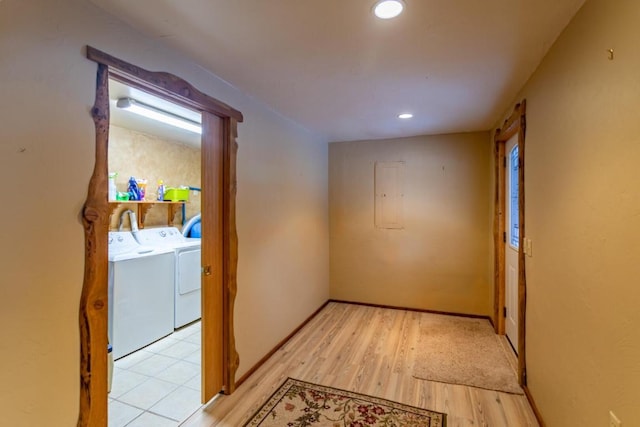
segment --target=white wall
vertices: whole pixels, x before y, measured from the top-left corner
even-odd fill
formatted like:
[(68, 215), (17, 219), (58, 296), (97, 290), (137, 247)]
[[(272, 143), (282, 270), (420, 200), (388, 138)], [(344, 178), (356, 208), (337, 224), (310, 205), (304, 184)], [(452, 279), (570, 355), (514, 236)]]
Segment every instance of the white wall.
[[(588, 0), (557, 41), (514, 103), (527, 98), (527, 129), (525, 149), (525, 235), (532, 240), (532, 258), (527, 257), (527, 362), (529, 387), (544, 419), (550, 427), (578, 426), (595, 427), (608, 425), (608, 411), (613, 410), (626, 426), (640, 426), (640, 168), (640, 25), (640, 3), (636, 0)], [(615, 48), (615, 60), (608, 60), (608, 48)]]
[[(467, 314), (492, 315), (493, 308), (492, 245), (492, 195), (490, 162), (491, 147), (487, 132), (412, 137), (383, 140), (330, 143), (330, 160), (330, 292), (333, 299)], [(405, 165), (403, 196), (404, 224), (403, 229), (383, 229), (374, 227), (374, 168), (375, 162), (403, 161)]]
[(84, 46), (88, 44), (146, 69), (168, 71), (186, 79), (200, 89), (243, 112), (246, 122), (239, 125), (238, 185), (239, 285), (236, 309), (236, 337), (241, 360), (240, 376), (328, 298), (327, 145), (315, 136), (280, 117), (180, 55), (143, 36), (83, 0), (5, 0), (0, 3), (0, 177), (5, 189), (0, 217), (3, 225), (0, 253), (0, 391), (0, 411), (3, 426), (68, 426), (76, 423), (79, 394), (79, 350), (78, 309), (83, 276), (83, 231), (79, 217), (93, 165), (94, 131), (89, 111), (94, 101), (96, 64), (84, 58)]

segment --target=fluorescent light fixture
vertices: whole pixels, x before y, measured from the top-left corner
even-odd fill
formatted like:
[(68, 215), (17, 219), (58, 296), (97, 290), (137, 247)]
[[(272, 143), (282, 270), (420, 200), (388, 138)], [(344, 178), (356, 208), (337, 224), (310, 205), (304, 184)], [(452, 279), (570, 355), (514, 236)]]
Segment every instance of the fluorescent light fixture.
[(398, 115), (398, 118), (403, 119), (411, 119), (413, 116), (413, 114), (409, 113), (402, 113)]
[(404, 2), (400, 0), (379, 0), (374, 6), (374, 13), (378, 18), (385, 19), (389, 19), (393, 18), (397, 16), (403, 11), (404, 7)]
[(117, 100), (117, 107), (145, 117), (176, 127), (199, 134), (202, 134), (202, 128), (200, 124), (196, 122), (187, 119), (140, 102), (130, 98), (121, 98)]

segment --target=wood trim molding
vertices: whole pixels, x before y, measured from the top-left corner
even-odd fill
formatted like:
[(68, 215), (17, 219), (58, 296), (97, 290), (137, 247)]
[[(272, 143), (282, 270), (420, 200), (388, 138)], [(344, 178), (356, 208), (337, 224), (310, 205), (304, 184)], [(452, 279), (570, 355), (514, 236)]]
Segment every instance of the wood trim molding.
[(526, 99), (516, 105), (512, 114), (505, 121), (502, 127), (496, 130), (494, 135), (495, 171), (494, 230), (494, 312), (496, 332), (500, 334), (505, 334), (504, 318), (502, 314), (505, 304), (505, 278), (504, 274), (505, 262), (505, 244), (503, 236), (506, 229), (506, 221), (504, 216), (506, 199), (504, 192), (504, 187), (506, 176), (502, 166), (505, 158), (505, 145), (508, 140), (517, 134), (518, 138), (519, 172), (518, 176), (519, 186), (519, 224), (520, 228), (518, 262), (518, 309), (519, 313), (518, 326), (518, 375), (519, 383), (523, 386), (527, 385), (526, 370), (526, 261), (523, 242), (525, 235), (525, 147), (526, 125)]
[(526, 280), (526, 259), (523, 242), (526, 235), (525, 218), (525, 146), (526, 124), (526, 100), (523, 100), (520, 106), (519, 130), (518, 134), (519, 156), (519, 260), (518, 283), (519, 327), (518, 353), (519, 377), (521, 385), (526, 386), (527, 382), (526, 371), (526, 302), (527, 295)]
[(505, 219), (505, 203), (506, 197), (504, 185), (506, 178), (506, 171), (502, 164), (506, 160), (505, 153), (505, 143), (500, 143), (497, 132), (494, 140), (495, 146), (494, 150), (495, 176), (494, 222), (494, 247), (495, 249), (494, 260), (494, 324), (497, 334), (505, 334), (505, 320), (502, 314), (502, 308), (505, 307), (505, 287), (498, 284), (505, 283), (505, 258), (504, 231), (506, 230)]
[(319, 314), (332, 300), (328, 300), (324, 303), (313, 313), (273, 348), (253, 366), (235, 383), (235, 387), (237, 388), (243, 383), (265, 363), (271, 357), (281, 348), (296, 334), (305, 326)]
[(203, 93), (186, 81), (174, 75), (164, 72), (152, 72), (144, 69), (112, 56), (88, 45), (86, 51), (87, 58), (95, 62), (108, 66), (110, 76), (126, 83), (131, 83), (154, 94), (166, 97), (173, 101), (185, 106), (206, 111), (221, 117), (232, 117), (238, 122), (243, 122), (243, 114), (222, 102)]
[(523, 390), (528, 400), (536, 418), (540, 426), (541, 427), (546, 427), (546, 424), (538, 408), (528, 387), (527, 386), (523, 386)]
[(236, 350), (235, 339), (234, 330), (234, 311), (237, 288), (238, 238), (236, 224), (236, 201), (237, 185), (236, 162), (238, 149), (237, 138), (237, 121), (233, 118), (229, 118), (225, 124), (225, 152), (224, 156), (223, 209), (226, 213), (223, 234), (224, 244), (226, 248), (224, 264), (224, 278), (223, 299), (226, 303), (223, 308), (225, 311), (223, 316), (227, 321), (229, 325), (224, 331), (223, 338), (226, 344), (224, 357), (226, 361), (225, 382), (227, 388), (225, 391), (229, 394), (234, 392), (236, 387), (235, 376), (240, 362), (239, 355)]
[(90, 181), (86, 200), (81, 213), (85, 237), (85, 256), (84, 279), (80, 303), (79, 317), (81, 353), (80, 362), (80, 410), (77, 426), (107, 426), (107, 322), (108, 292), (106, 281), (108, 272), (107, 255), (107, 242), (109, 211), (108, 206), (107, 183), (108, 176), (107, 159), (109, 123), (108, 71), (107, 66), (100, 64), (97, 71), (95, 102), (91, 112), (95, 126), (95, 142), (96, 146), (94, 170)]
[(237, 280), (238, 243), (235, 218), (237, 131), (237, 124), (243, 120), (242, 114), (238, 111), (196, 89), (187, 82), (168, 73), (148, 71), (111, 56), (87, 45), (86, 52), (87, 58), (98, 63), (95, 103), (91, 111), (96, 131), (96, 149), (94, 171), (89, 183), (87, 197), (81, 214), (85, 233), (85, 270), (79, 312), (80, 346), (80, 400), (77, 427), (107, 426), (107, 361), (108, 283), (108, 255), (107, 242), (109, 213), (107, 195), (109, 111), (108, 79), (112, 77), (171, 101), (219, 117), (222, 123), (222, 167), (220, 185), (216, 190), (222, 199), (220, 213), (223, 225), (222, 240), (222, 311), (222, 360), (226, 361), (222, 376), (226, 393), (231, 393), (235, 387), (235, 374), (240, 360), (236, 351), (233, 319)]

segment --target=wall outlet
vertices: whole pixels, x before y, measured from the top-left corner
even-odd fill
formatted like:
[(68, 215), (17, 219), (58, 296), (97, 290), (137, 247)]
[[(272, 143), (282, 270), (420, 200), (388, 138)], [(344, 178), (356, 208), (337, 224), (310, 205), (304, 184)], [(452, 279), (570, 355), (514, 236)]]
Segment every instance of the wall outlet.
[(622, 423), (612, 411), (610, 411), (609, 414), (609, 427), (622, 427)]

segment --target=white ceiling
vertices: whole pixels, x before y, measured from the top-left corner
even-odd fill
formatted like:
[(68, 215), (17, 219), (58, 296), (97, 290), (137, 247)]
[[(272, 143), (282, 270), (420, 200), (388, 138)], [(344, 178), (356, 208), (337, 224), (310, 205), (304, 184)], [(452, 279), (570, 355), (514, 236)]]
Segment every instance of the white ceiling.
[[(510, 106), (517, 93), (535, 69), (551, 45), (585, 0), (404, 0), (407, 6), (403, 14), (392, 20), (380, 20), (371, 13), (373, 0), (89, 0), (145, 33), (184, 53), (242, 91), (263, 102), (276, 111), (332, 141), (386, 138), (412, 135), (489, 130)], [(412, 111), (414, 118), (407, 121), (397, 120), (397, 113)]]

